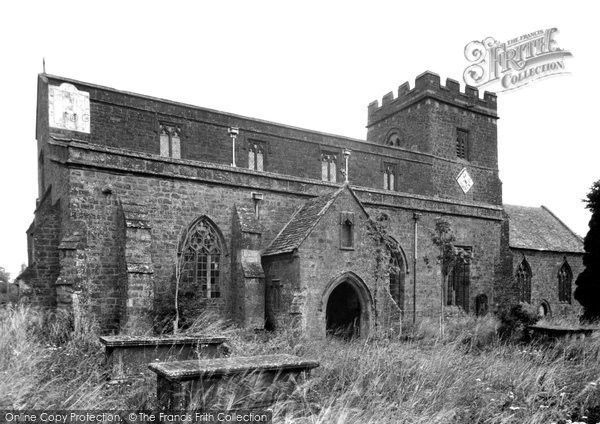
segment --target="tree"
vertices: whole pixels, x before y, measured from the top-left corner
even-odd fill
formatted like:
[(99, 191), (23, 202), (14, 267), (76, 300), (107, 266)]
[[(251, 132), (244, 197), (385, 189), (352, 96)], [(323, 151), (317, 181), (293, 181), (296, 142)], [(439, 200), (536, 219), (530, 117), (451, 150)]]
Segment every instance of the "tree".
[(4, 267), (0, 267), (0, 282), (8, 283), (10, 279), (10, 273), (7, 272)]
[(437, 257), (441, 272), (440, 301), (440, 336), (444, 337), (444, 313), (446, 297), (445, 295), (446, 291), (448, 276), (456, 264), (460, 261), (467, 261), (469, 257), (468, 253), (464, 249), (458, 248), (454, 245), (456, 238), (454, 234), (450, 223), (443, 219), (438, 219), (436, 222), (434, 235), (432, 237), (433, 244), (439, 249), (439, 253)]
[(586, 208), (590, 210), (592, 214), (589, 224), (589, 230), (584, 240), (584, 248), (585, 252), (583, 257), (584, 271), (577, 277), (574, 297), (584, 308), (583, 314), (580, 318), (581, 322), (589, 322), (600, 321), (600, 180), (597, 180), (592, 186), (586, 200)]

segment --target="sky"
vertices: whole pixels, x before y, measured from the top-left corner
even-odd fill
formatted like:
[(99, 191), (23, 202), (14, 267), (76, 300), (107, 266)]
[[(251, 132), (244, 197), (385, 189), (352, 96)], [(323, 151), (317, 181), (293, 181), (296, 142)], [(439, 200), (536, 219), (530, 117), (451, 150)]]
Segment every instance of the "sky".
[(426, 70), (463, 82), (463, 73), (468, 64), (463, 51), (469, 42), (491, 37), (503, 42), (539, 30), (557, 27), (556, 44), (574, 55), (564, 61), (567, 74), (536, 81), (520, 89), (498, 94), (498, 150), (504, 203), (547, 207), (582, 237), (587, 233), (589, 215), (582, 200), (600, 174), (597, 129), (600, 93), (596, 77), (600, 65), (593, 2), (535, 1), (471, 2), (283, 1), (107, 1), (98, 2), (42, 1), (1, 2), (0, 8), (0, 80), (3, 84), (0, 100), (0, 125), (5, 149), (0, 157), (0, 179), (4, 198), (0, 226), (0, 264), (15, 277), (27, 260), (25, 231), (32, 222), (37, 194), (37, 167), (35, 131), (36, 79), (45, 57), (47, 73), (115, 88), (335, 134), (364, 139), (368, 104), (407, 81), (413, 86), (415, 77)]

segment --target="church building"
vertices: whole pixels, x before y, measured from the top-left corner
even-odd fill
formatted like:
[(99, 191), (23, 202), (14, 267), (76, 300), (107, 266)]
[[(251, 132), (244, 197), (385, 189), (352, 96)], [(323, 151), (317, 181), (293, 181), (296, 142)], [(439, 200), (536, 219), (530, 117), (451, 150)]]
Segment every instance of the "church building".
[[(463, 93), (458, 82), (427, 72), (417, 77), (413, 88), (406, 83), (368, 106), (366, 139), (355, 139), (146, 96), (46, 74), (39, 74), (36, 128), (39, 191), (34, 220), (27, 231), (29, 265), (18, 278), (32, 288), (31, 301), (41, 305), (69, 310), (95, 319), (104, 333), (131, 333), (159, 328), (172, 320), (176, 297), (184, 327), (203, 311), (213, 311), (250, 329), (297, 327), (306, 335), (320, 339), (328, 334), (365, 337), (377, 331), (401, 331), (403, 323), (439, 315), (441, 301), (471, 314), (486, 314), (522, 301), (537, 306), (542, 314), (578, 314), (573, 298), (574, 279), (582, 269), (583, 241), (547, 209), (502, 205), (502, 184), (498, 176), (497, 95), (467, 86)], [(442, 298), (438, 247), (432, 242), (438, 220), (447, 220), (468, 260), (458, 262), (449, 273), (447, 287)]]

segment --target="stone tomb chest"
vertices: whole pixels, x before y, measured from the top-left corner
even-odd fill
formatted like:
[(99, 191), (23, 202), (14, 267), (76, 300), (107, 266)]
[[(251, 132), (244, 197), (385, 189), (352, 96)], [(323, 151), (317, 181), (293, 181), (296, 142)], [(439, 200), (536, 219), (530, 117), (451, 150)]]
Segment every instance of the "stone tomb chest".
[(228, 349), (224, 343), (229, 340), (224, 337), (189, 336), (131, 336), (119, 335), (115, 336), (103, 336), (99, 338), (101, 343), (105, 345), (106, 358), (111, 370), (111, 379), (122, 379), (148, 373), (148, 364), (154, 362), (179, 361), (200, 358), (215, 358), (226, 354)]
[(149, 368), (157, 374), (157, 391), (158, 407), (163, 410), (236, 409), (259, 408), (269, 406), (279, 399), (289, 396), (297, 386), (308, 378), (311, 370), (319, 365), (317, 361), (303, 359), (294, 355), (279, 354), (248, 357), (236, 357), (150, 364)]

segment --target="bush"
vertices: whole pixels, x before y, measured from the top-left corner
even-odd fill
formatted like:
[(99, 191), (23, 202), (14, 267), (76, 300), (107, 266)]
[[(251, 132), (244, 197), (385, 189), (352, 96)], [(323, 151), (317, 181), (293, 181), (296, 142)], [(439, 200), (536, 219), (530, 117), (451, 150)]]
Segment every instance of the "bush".
[(526, 328), (531, 325), (535, 324), (540, 318), (537, 309), (532, 305), (521, 302), (520, 304), (514, 305), (507, 311), (505, 310), (500, 313), (500, 320), (501, 324), (499, 330), (499, 334), (502, 339), (515, 342), (523, 341), (527, 341), (527, 335)]

